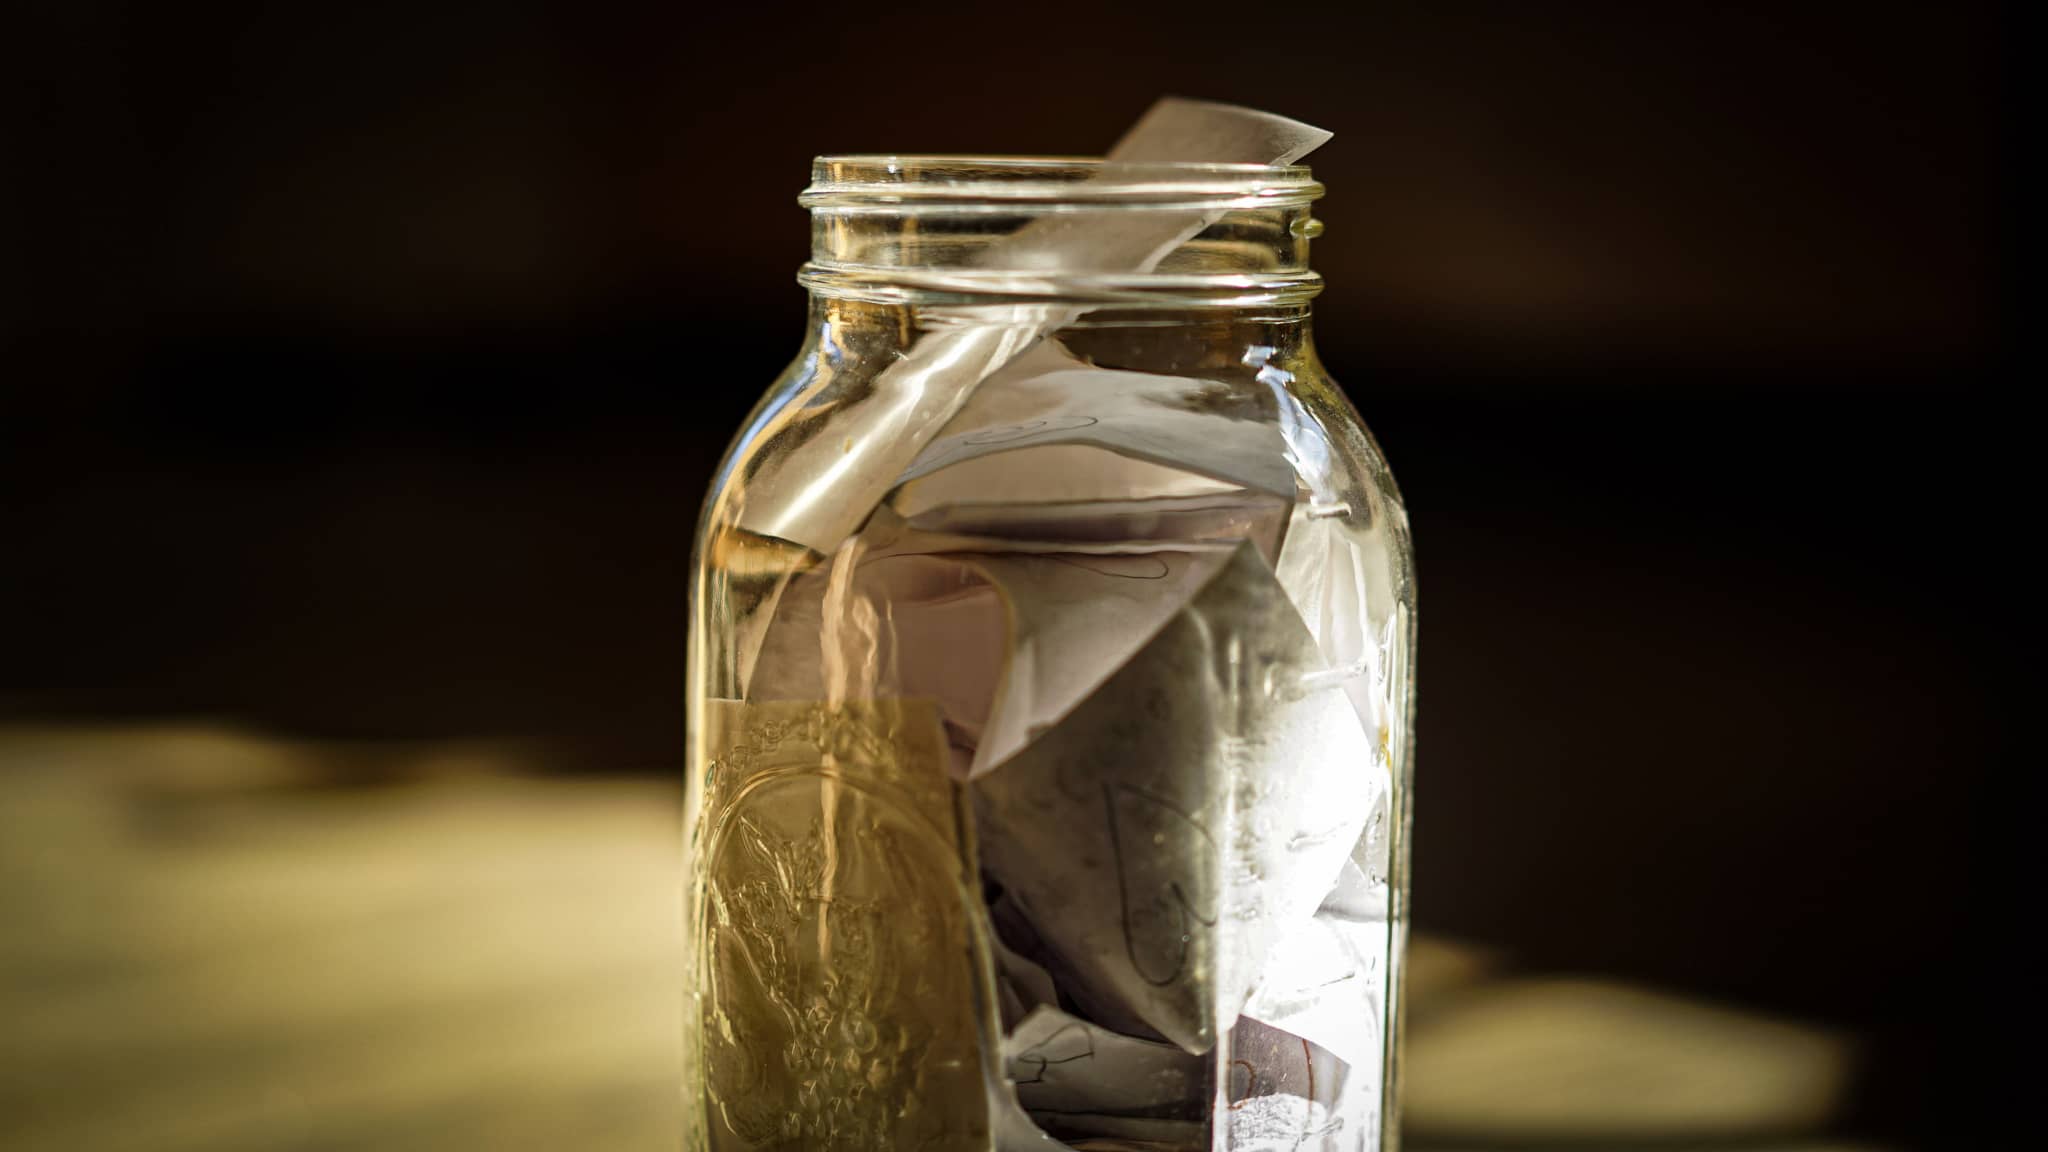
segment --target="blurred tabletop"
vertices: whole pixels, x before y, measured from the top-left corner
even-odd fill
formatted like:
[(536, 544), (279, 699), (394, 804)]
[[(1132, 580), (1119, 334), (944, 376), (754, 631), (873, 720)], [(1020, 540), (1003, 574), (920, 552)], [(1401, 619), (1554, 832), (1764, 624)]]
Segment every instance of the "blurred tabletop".
[[(680, 782), (660, 775), (561, 774), (535, 748), (482, 744), (307, 744), (216, 726), (89, 728), (0, 727), (0, 1148), (92, 1152), (479, 1149), (675, 1149), (679, 1130)], [(1424, 935), (1412, 942), (1405, 1128), (1410, 1149), (1733, 1148), (1754, 1152), (1849, 1152), (1826, 1135), (1856, 1071), (1849, 1039), (1815, 1027), (1582, 975), (1520, 972), (1509, 959)]]

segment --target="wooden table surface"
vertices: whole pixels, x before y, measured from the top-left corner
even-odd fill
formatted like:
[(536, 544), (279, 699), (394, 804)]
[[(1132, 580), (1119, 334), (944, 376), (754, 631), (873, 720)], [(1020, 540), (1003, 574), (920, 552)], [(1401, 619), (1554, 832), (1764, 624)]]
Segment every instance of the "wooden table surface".
[[(0, 727), (0, 1149), (94, 1152), (478, 1149), (673, 1150), (678, 1132), (680, 785), (657, 775), (555, 775), (533, 749), (490, 745), (346, 746), (272, 740), (225, 726), (132, 728)], [(1824, 1135), (1855, 1070), (1850, 1041), (1822, 1030), (1606, 981), (1524, 973), (1483, 953), (1424, 936), (1412, 945), (1407, 1120), (1412, 1148), (1741, 1144), (1748, 1152), (1842, 1150)]]

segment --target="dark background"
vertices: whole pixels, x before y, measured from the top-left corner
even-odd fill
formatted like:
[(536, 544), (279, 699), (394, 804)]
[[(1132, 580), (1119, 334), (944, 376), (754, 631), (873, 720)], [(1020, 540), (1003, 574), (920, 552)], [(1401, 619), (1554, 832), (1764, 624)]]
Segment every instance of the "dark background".
[(1992, 1001), (1983, 937), (2004, 663), (1983, 563), (1999, 460), (1992, 394), (2004, 325), (2003, 26), (1991, 6), (1370, 4), (1327, 15), (1301, 5), (811, 4), (800, 6), (42, 6), (14, 30), (1, 301), (11, 321), (0, 395), (0, 717), (233, 717), (285, 734), (357, 740), (482, 735), (546, 741), (586, 771), (675, 772), (681, 755), (686, 572), (694, 516), (717, 454), (799, 340), (807, 227), (793, 200), (815, 151), (1099, 152), (1161, 91), (1240, 101), (1313, 120), (1338, 134), (1311, 162), (1328, 186), (1319, 339), (1402, 480), (1420, 550), (1422, 631), (1416, 923), (1553, 971), (1605, 973), (1855, 1030), (1871, 1044), (1852, 1129), (1901, 1140), (1954, 1135), (1974, 1076), (1972, 1035)]

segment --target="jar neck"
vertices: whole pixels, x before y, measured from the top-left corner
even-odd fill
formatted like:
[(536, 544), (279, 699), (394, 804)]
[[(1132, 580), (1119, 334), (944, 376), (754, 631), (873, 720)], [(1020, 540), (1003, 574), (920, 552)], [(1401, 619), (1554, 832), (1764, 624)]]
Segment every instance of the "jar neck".
[[(1159, 299), (1138, 307), (1102, 306), (1084, 310), (1066, 305), (969, 304), (934, 307), (813, 292), (806, 342), (796, 361), (813, 373), (860, 378), (868, 371), (861, 365), (891, 365), (932, 336), (963, 328), (1002, 329), (1020, 333), (1019, 350), (1043, 340), (1087, 364), (1179, 376), (1286, 383), (1296, 372), (1320, 372), (1308, 302), (1273, 302), (1183, 307)], [(1043, 324), (1033, 320), (1050, 314), (1059, 323)]]
[(798, 279), (818, 298), (956, 309), (1048, 308), (1053, 327), (1099, 310), (1184, 312), (1304, 309), (1321, 285), (1308, 263), (1309, 241), (1321, 230), (1310, 209), (1321, 190), (1304, 168), (1249, 165), (1125, 165), (1088, 161), (1010, 160), (933, 157), (827, 157), (816, 162), (813, 183), (800, 200), (813, 212), (813, 252)]

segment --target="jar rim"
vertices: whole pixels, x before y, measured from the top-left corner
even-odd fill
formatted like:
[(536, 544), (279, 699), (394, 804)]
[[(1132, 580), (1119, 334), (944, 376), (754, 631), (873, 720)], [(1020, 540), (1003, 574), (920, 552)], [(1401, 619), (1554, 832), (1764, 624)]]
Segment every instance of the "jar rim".
[(814, 211), (902, 208), (914, 205), (995, 208), (1034, 206), (1083, 208), (1120, 206), (1230, 208), (1307, 204), (1325, 191), (1307, 166), (1190, 162), (1120, 162), (1094, 157), (951, 155), (953, 154), (825, 154), (814, 158), (811, 185), (799, 196), (799, 204)]

